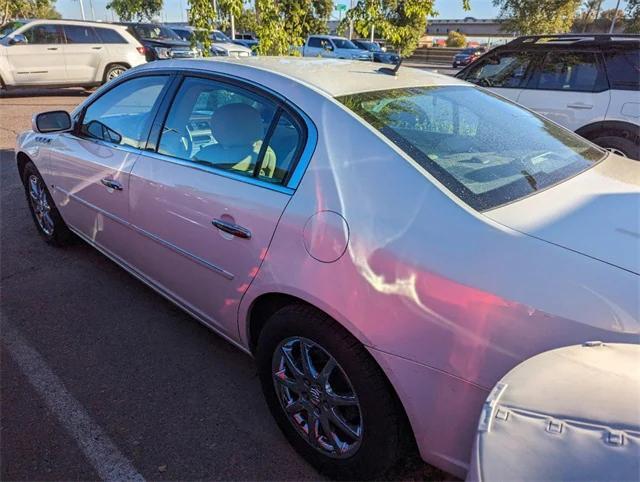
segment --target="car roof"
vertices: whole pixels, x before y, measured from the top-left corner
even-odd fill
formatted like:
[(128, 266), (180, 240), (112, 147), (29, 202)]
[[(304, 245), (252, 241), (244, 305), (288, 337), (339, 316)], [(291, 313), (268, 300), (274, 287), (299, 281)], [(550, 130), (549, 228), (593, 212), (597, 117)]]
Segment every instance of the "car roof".
[(84, 25), (96, 27), (102, 27), (120, 29), (122, 28), (122, 25), (112, 23), (108, 22), (103, 22), (82, 20), (70, 19), (18, 19), (14, 21), (24, 24), (22, 25), (41, 24), (45, 23), (48, 24), (71, 25)]
[(346, 37), (338, 36), (338, 35), (318, 34), (314, 34), (309, 36), (310, 37), (320, 38), (331, 39), (346, 39)]
[(380, 73), (380, 65), (372, 62), (310, 57), (277, 57), (259, 56), (238, 59), (232, 58), (214, 58), (191, 60), (184, 59), (176, 60), (168, 60), (146, 64), (136, 69), (174, 68), (182, 70), (203, 70), (213, 72), (233, 73), (249, 80), (255, 80), (266, 71), (312, 87), (332, 97), (365, 92), (424, 86), (464, 85), (469, 87), (469, 84), (453, 77), (423, 70), (401, 66), (397, 76)]

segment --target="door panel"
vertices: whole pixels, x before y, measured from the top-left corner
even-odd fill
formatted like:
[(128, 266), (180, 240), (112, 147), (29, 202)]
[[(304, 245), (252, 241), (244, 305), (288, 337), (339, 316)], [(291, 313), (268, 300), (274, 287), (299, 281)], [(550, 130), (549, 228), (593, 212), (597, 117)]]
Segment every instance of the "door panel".
[(7, 49), (7, 60), (13, 71), (16, 84), (46, 84), (65, 83), (67, 80), (64, 53), (64, 44), (61, 26), (40, 24), (34, 26), (23, 32), (28, 41), (27, 44), (10, 45)]
[(597, 55), (591, 52), (559, 51), (548, 53), (539, 67), (533, 75), (529, 83), (529, 88), (523, 90), (518, 99), (519, 103), (574, 131), (583, 126), (604, 119), (610, 100), (610, 93), (606, 81), (606, 77)]
[[(258, 270), (267, 250), (277, 223), (290, 197), (286, 194), (252, 184), (156, 157), (141, 155), (131, 173), (131, 221), (135, 228), (134, 257), (135, 267), (173, 296), (228, 335), (237, 340), (237, 311), (240, 300)], [(234, 236), (215, 227), (212, 222), (217, 219), (242, 226), (252, 234), (249, 239)]]
[(112, 252), (120, 255), (126, 251), (128, 238), (129, 184), (129, 174), (138, 157), (136, 153), (118, 148), (103, 142), (79, 138), (69, 133), (58, 137), (51, 149), (52, 182), (55, 187), (53, 193), (55, 201), (66, 221), (96, 243)]
[(93, 82), (97, 79), (101, 79), (102, 74), (99, 70), (103, 65), (103, 59), (106, 54), (106, 46), (101, 43), (92, 27), (77, 25), (64, 25), (64, 31), (67, 43), (65, 47), (65, 57), (67, 76), (70, 81), (85, 82)]

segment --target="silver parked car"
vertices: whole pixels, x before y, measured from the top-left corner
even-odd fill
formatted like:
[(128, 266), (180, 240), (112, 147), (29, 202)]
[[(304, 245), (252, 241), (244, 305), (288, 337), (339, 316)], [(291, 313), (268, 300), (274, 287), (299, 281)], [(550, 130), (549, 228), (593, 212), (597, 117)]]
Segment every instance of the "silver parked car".
[(604, 150), (540, 116), (463, 81), (415, 69), (386, 70), (373, 63), (327, 59), (255, 57), (241, 60), (171, 60), (134, 69), (97, 91), (70, 114), (58, 111), (35, 116), (33, 129), (17, 137), (17, 162), (33, 217), (44, 240), (59, 245), (73, 232), (257, 360), (264, 396), (280, 428), (299, 453), (322, 472), (341, 478), (370, 478), (386, 470), (407, 449), (416, 445), (424, 460), (461, 477), (467, 471), (478, 417), (491, 388), (505, 373), (525, 359), (549, 349), (594, 340), (639, 343), (640, 333), (640, 164)]

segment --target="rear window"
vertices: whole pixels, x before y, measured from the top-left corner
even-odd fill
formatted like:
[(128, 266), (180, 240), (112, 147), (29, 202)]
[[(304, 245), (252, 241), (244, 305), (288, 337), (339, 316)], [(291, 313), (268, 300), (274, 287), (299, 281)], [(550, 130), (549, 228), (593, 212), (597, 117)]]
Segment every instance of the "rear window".
[(563, 128), (533, 113), (492, 94), (473, 87), (459, 86), (438, 86), (388, 90), (345, 96), (337, 99), (382, 133), (462, 200), (477, 210), (487, 210), (533, 194), (586, 170), (606, 155), (603, 151)]
[(604, 55), (607, 74), (611, 88), (621, 90), (640, 90), (640, 49), (631, 49), (612, 52), (605, 52)]
[(113, 29), (105, 28), (94, 28), (102, 43), (109, 44), (123, 44), (127, 43), (120, 33)]

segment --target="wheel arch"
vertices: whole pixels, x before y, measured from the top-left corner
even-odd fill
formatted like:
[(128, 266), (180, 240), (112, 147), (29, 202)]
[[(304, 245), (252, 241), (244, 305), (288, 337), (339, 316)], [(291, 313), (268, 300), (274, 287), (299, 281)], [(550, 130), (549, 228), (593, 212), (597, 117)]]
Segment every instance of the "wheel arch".
[(19, 175), (21, 180), (23, 177), (25, 167), (28, 162), (32, 162), (31, 158), (25, 153), (21, 151), (19, 151), (16, 155), (16, 159)]
[(576, 132), (577, 134), (590, 140), (609, 135), (626, 138), (638, 143), (640, 136), (638, 134), (640, 127), (630, 122), (615, 120), (603, 120), (586, 125), (580, 128)]
[(106, 64), (103, 70), (103, 74), (102, 79), (103, 82), (106, 82), (106, 77), (109, 70), (112, 66), (119, 65), (125, 66), (127, 70), (132, 68), (130, 64), (126, 62), (122, 62), (118, 61), (119, 62), (110, 62)]

